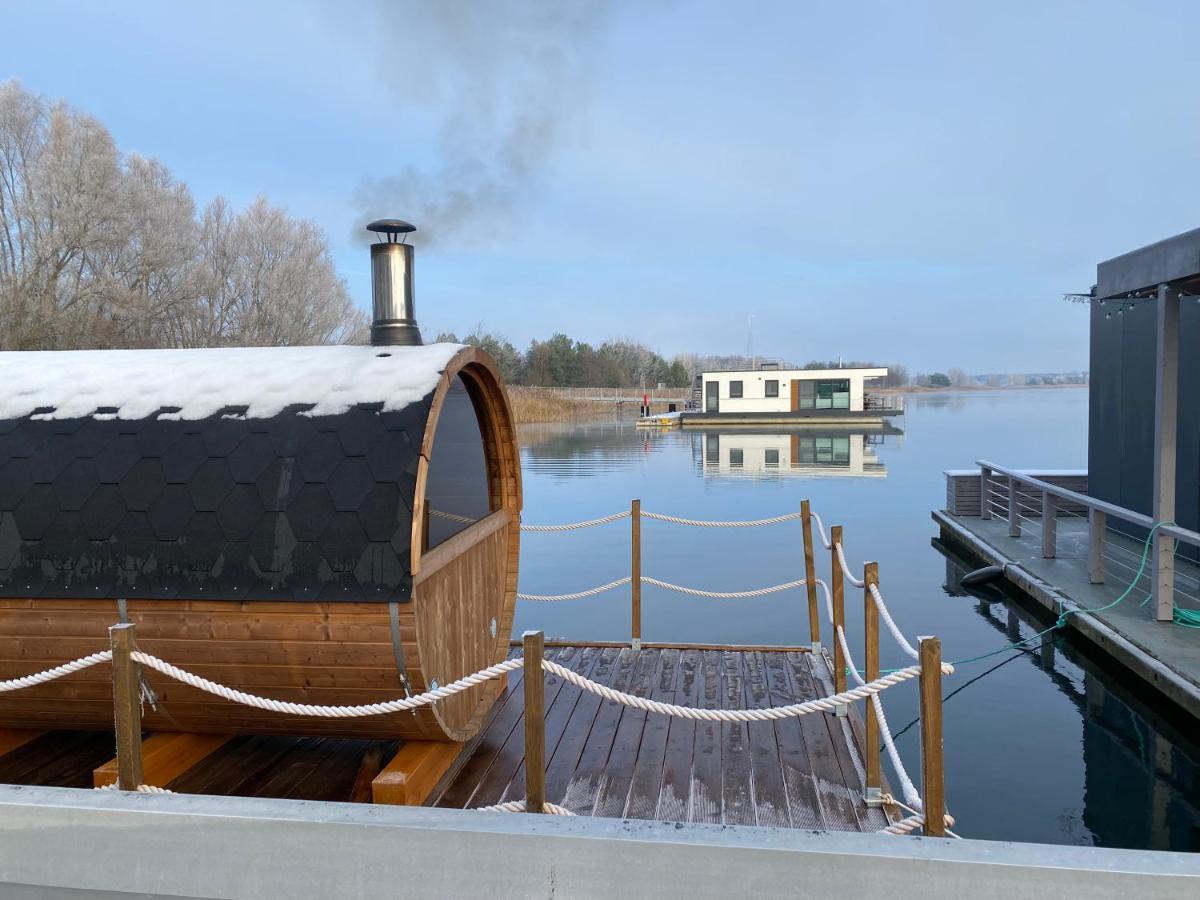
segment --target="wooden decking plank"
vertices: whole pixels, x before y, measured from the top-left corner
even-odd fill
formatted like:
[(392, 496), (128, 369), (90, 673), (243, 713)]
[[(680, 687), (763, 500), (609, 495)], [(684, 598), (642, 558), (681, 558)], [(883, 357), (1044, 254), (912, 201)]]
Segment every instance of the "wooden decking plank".
[[(722, 819), (722, 764), (721, 723), (707, 721), (696, 721), (694, 730), (689, 811), (689, 822), (720, 823)], [(723, 705), (722, 674), (723, 664), (721, 651), (704, 650), (700, 652), (700, 660), (697, 672), (697, 706), (708, 709), (720, 709)]]
[[(833, 743), (850, 799), (854, 805), (859, 827), (863, 831), (877, 831), (887, 825), (882, 810), (868, 807), (865, 800), (865, 773), (861, 756), (853, 742), (850, 732), (849, 716), (843, 718), (827, 717)], [(808, 654), (808, 661), (814, 677), (826, 692), (833, 693), (834, 689), (832, 675), (822, 654)], [(850, 707), (850, 715), (856, 714), (856, 707)]]
[[(789, 816), (778, 742), (773, 721), (747, 723), (753, 778), (753, 792), (757, 825), (771, 827), (789, 827)], [(755, 651), (743, 654), (747, 679), (747, 707), (759, 709), (771, 706), (763, 653)]]
[(278, 736), (237, 736), (200, 765), (185, 773), (173, 782), (170, 789), (183, 793), (208, 794), (223, 796), (245, 796), (239, 789), (245, 782), (254, 777), (286, 753), (288, 746), (297, 739)]
[[(657, 807), (654, 818), (659, 821), (687, 821), (689, 816), (695, 731), (695, 720), (671, 716), (668, 725), (668, 733), (664, 756), (663, 773)], [(700, 651), (685, 650), (680, 653), (679, 672), (675, 703), (687, 706), (697, 706), (699, 702), (699, 685), (702, 678)]]
[[(825, 819), (825, 826), (827, 830), (860, 831), (854, 802), (846, 785), (830, 732), (829, 722), (834, 716), (830, 713), (812, 713), (798, 718), (808, 753), (809, 765)], [(798, 698), (814, 698), (824, 694), (814, 681), (807, 657), (814, 654), (787, 653), (792, 694)]]
[(506, 692), (498, 701), (491, 715), (484, 725), (480, 738), (466, 763), (440, 795), (434, 799), (433, 805), (461, 808), (465, 807), (487, 772), (499, 755), (521, 718), (523, 707), (522, 687), (523, 669), (508, 674)]
[[(721, 729), (723, 779), (722, 792), (722, 820), (725, 824), (740, 825), (755, 825), (756, 821), (753, 797), (751, 762), (747, 725), (739, 722), (722, 722)], [(728, 650), (723, 655), (723, 679), (724, 709), (742, 709), (746, 703), (745, 679), (743, 669), (743, 653)]]
[[(545, 720), (545, 760), (551, 760), (564, 736), (568, 724), (585, 692), (569, 684), (563, 684), (552, 706), (547, 698)], [(590, 679), (601, 659), (601, 650), (597, 648), (584, 648), (573, 665), (568, 667)], [(508, 801), (524, 799), (525, 791), (525, 769), (522, 764), (514, 775), (501, 800)], [(596, 695), (586, 693), (590, 698)]]
[[(597, 794), (593, 815), (615, 818), (624, 816), (635, 766), (648, 714), (642, 710), (622, 706), (612, 747)], [(634, 665), (627, 692), (639, 697), (650, 697), (661, 665), (661, 654), (653, 651), (630, 651)]]
[[(600, 788), (605, 782), (605, 773), (624, 707), (615, 701), (602, 701), (576, 768), (566, 789), (561, 805), (577, 814), (593, 814), (598, 801)], [(628, 691), (635, 669), (638, 653), (629, 648), (618, 648), (618, 654), (608, 684), (619, 691)]]
[[(669, 724), (668, 716), (647, 714), (629, 788), (629, 794), (624, 816), (628, 818), (653, 819), (657, 809)], [(674, 702), (680, 652), (676, 650), (663, 650), (651, 695), (653, 699), (669, 702)]]
[[(602, 698), (590, 692), (584, 692), (580, 697), (554, 752), (548, 759), (546, 775), (546, 796), (549, 802), (563, 805), (568, 790), (601, 709)], [(615, 648), (603, 648), (599, 652), (596, 664), (590, 677), (601, 684), (610, 685), (615, 674), (620, 652)]]
[[(775, 721), (775, 726), (791, 827), (822, 831), (826, 826), (805, 740), (799, 719), (789, 718)], [(765, 657), (771, 705), (785, 705), (813, 698), (795, 695), (785, 653), (768, 653)]]
[(91, 777), (83, 777), (81, 770), (90, 765), (93, 770), (111, 756), (116, 743), (112, 732), (84, 732), (62, 731), (51, 732), (18, 748), (0, 759), (0, 783), (73, 787), (93, 787)]

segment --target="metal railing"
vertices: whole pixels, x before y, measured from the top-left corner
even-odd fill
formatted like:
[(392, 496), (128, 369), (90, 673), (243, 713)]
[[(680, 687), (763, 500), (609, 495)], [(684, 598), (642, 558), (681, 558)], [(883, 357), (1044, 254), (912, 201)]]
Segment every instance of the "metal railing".
[(864, 398), (864, 411), (874, 411), (905, 412), (904, 396), (900, 394), (877, 394), (865, 393)]
[(976, 460), (980, 470), (980, 515), (982, 519), (1007, 518), (1009, 537), (1020, 538), (1024, 526), (1041, 527), (1042, 558), (1056, 558), (1058, 550), (1058, 524), (1061, 518), (1076, 516), (1087, 518), (1087, 571), (1090, 584), (1104, 584), (1106, 559), (1124, 570), (1136, 571), (1135, 567), (1114, 557), (1114, 552), (1130, 552), (1107, 539), (1111, 519), (1153, 531), (1154, 550), (1151, 557), (1152, 611), (1155, 618), (1164, 621), (1172, 620), (1176, 591), (1193, 601), (1200, 599), (1200, 580), (1186, 579), (1195, 583), (1196, 595), (1176, 584), (1175, 561), (1179, 541), (1200, 549), (1200, 534), (1172, 523), (1156, 523), (1151, 516), (1063, 487), (1024, 472), (985, 460)]

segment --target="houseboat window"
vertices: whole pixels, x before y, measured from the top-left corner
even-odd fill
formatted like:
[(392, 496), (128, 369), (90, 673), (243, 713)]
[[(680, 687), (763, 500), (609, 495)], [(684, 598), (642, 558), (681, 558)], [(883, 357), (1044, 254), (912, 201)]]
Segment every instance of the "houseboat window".
[(814, 380), (802, 381), (800, 385), (799, 409), (850, 409), (849, 379), (838, 379), (836, 380)]
[(779, 398), (779, 380), (765, 380), (765, 397), (770, 398)]
[(739, 380), (730, 382), (730, 398), (742, 398), (743, 394), (743, 382)]
[(730, 450), (730, 468), (742, 468), (744, 456), (743, 449), (738, 448)]
[(767, 468), (778, 468), (780, 460), (780, 451), (776, 448), (772, 448), (764, 450), (764, 463)]
[(499, 505), (499, 497), (493, 498), (489, 482), (486, 452), (481, 424), (486, 421), (484, 412), (477, 409), (474, 383), (469, 387), (461, 374), (450, 386), (440, 413), (431, 454), (426, 491), (428, 517), (426, 547), (434, 547), (478, 521)]

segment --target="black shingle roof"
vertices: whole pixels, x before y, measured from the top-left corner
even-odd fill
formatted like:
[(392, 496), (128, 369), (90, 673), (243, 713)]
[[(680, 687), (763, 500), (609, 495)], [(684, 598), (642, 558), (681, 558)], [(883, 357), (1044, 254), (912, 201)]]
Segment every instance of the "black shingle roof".
[(305, 406), (292, 407), (270, 418), (246, 419), (233, 407), (203, 419), (178, 420), (160, 415), (135, 420), (88, 418), (0, 420), (0, 594), (12, 597), (191, 598), (315, 600), (408, 600), (411, 590), (410, 539), (419, 452), (433, 393), (396, 411), (384, 411), (381, 404), (361, 404), (337, 415), (307, 416)]

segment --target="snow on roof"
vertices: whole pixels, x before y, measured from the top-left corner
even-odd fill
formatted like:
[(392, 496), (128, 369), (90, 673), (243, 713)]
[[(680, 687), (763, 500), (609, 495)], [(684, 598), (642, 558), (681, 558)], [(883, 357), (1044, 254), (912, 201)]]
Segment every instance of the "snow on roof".
[(67, 419), (91, 416), (100, 410), (105, 418), (140, 419), (166, 408), (179, 408), (170, 418), (202, 419), (229, 407), (245, 407), (248, 418), (268, 418), (295, 404), (314, 404), (308, 415), (339, 414), (361, 403), (384, 403), (384, 410), (398, 410), (429, 395), (450, 359), (463, 345), (442, 343), (417, 347), (355, 346), (0, 352), (0, 419), (19, 418), (37, 412), (39, 418)]

